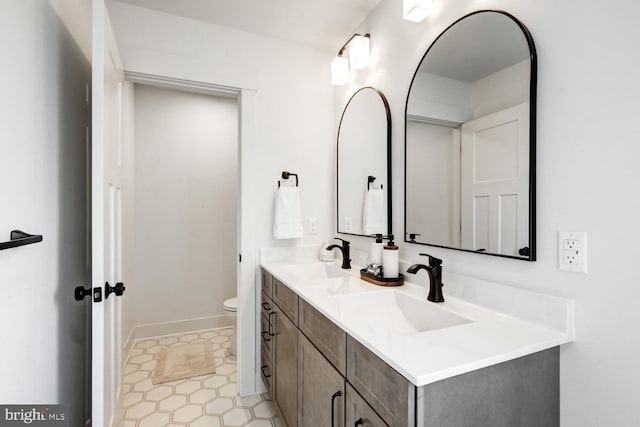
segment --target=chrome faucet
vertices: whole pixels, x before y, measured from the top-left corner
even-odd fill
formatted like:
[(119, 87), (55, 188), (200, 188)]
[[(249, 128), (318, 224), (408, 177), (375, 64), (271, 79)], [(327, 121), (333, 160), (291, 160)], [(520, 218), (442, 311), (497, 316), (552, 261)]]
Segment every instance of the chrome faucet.
[(342, 241), (342, 246), (336, 244), (330, 245), (325, 250), (331, 250), (337, 248), (341, 250), (342, 254), (342, 269), (351, 269), (350, 258), (350, 242), (346, 240), (336, 237), (335, 239)]
[(429, 265), (419, 264), (415, 264), (407, 269), (407, 273), (416, 274), (421, 269), (425, 269), (429, 275), (430, 283), (430, 290), (427, 299), (432, 302), (440, 303), (445, 301), (442, 291), (443, 284), (442, 281), (442, 260), (421, 252), (419, 255), (429, 257)]

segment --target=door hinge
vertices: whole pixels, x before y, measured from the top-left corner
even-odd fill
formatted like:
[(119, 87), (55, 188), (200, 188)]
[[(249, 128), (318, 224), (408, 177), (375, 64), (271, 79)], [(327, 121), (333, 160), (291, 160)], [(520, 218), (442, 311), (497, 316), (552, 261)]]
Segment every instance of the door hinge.
[(240, 254), (238, 254), (240, 264), (242, 261), (242, 255)]

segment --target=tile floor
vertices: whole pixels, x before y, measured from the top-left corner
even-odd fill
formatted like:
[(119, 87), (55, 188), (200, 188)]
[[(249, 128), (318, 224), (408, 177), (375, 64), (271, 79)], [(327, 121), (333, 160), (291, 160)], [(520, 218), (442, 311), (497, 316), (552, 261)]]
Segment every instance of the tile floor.
[[(236, 357), (228, 354), (232, 329), (223, 328), (178, 335), (137, 341), (124, 368), (123, 391), (123, 403), (124, 419), (122, 427), (168, 427), (180, 426), (203, 427), (239, 426), (256, 427), (281, 427), (285, 425), (279, 416), (275, 405), (267, 394), (258, 395), (245, 398), (238, 396), (236, 386), (237, 370)], [(187, 342), (201, 341), (208, 340), (213, 344), (216, 367), (216, 373), (157, 385), (152, 384), (151, 375), (156, 363), (157, 354), (161, 348)]]

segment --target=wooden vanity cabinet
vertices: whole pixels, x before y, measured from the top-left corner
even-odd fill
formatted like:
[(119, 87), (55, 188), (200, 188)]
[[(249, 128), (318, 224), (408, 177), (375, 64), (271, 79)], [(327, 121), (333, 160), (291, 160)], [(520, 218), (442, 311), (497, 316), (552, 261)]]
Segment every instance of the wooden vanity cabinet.
[(263, 283), (271, 283), (271, 296), (266, 292), (262, 292), (263, 311), (262, 332), (272, 330), (273, 336), (261, 345), (261, 360), (265, 368), (262, 376), (280, 410), (286, 425), (290, 427), (356, 427), (360, 426), (419, 427), (559, 427), (559, 348), (555, 347), (419, 387), (415, 386), (367, 348), (344, 331), (282, 283), (263, 272)]

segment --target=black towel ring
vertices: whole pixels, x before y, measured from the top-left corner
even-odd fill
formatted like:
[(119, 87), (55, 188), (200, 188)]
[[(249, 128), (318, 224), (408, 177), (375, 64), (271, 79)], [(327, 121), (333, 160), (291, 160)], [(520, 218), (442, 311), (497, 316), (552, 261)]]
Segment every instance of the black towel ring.
[[(283, 179), (287, 179), (287, 181), (290, 177), (291, 176), (295, 176), (296, 180), (296, 182), (295, 186), (298, 187), (299, 185), (299, 181), (298, 176), (296, 173), (286, 172), (288, 171), (283, 171), (281, 176), (282, 176)], [(279, 180), (278, 182), (278, 186), (279, 188), (281, 184)]]

